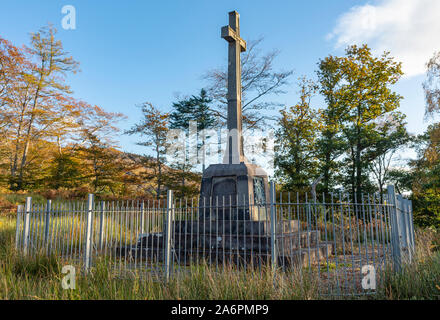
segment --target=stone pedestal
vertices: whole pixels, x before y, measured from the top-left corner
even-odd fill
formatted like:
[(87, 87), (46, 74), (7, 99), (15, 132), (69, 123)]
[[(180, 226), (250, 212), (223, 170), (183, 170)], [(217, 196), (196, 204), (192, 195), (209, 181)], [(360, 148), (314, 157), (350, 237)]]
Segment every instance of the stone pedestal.
[(218, 164), (210, 165), (205, 171), (202, 178), (199, 206), (199, 216), (201, 220), (240, 220), (263, 221), (268, 220), (269, 196), (268, 178), (266, 172), (260, 167), (254, 164), (248, 164), (243, 162), (239, 164)]

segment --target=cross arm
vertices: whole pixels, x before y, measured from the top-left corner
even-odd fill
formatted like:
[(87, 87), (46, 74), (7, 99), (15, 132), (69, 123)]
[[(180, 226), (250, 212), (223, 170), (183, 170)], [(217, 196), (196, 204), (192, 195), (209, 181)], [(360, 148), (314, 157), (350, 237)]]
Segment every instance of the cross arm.
[(246, 43), (243, 39), (238, 36), (237, 35), (235, 31), (229, 26), (225, 26), (221, 28), (221, 37), (225, 39), (225, 40), (229, 42), (233, 42), (235, 41), (239, 42), (241, 51), (242, 52), (246, 51)]

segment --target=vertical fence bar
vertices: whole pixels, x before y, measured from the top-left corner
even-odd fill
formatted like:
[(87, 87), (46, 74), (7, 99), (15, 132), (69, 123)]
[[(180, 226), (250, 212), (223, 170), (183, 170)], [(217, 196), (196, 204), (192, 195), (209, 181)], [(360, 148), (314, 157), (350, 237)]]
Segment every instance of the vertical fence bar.
[(30, 216), (32, 204), (32, 197), (27, 197), (26, 200), (25, 208), (24, 225), (23, 244), (23, 252), (26, 256), (28, 253), (29, 245), (29, 241), (30, 221)]
[(20, 246), (20, 241), (21, 219), (23, 211), (23, 207), (22, 205), (18, 205), (17, 210), (16, 229), (15, 242), (15, 246), (16, 250), (18, 250)]
[(50, 224), (51, 218), (50, 220), (51, 204), (51, 200), (47, 200), (46, 208), (45, 221), (44, 241), (46, 248), (46, 254), (49, 255), (50, 255), (51, 248), (50, 247)]
[(170, 270), (171, 262), (170, 263), (171, 255), (171, 234), (173, 219), (173, 192), (172, 190), (168, 190), (167, 195), (167, 205), (166, 220), (166, 224), (164, 229), (165, 233), (165, 275), (166, 281), (168, 281), (170, 277), (171, 268)]
[(400, 226), (398, 216), (398, 205), (395, 192), (395, 189), (393, 185), (390, 185), (387, 187), (388, 199), (391, 205), (390, 210), (390, 220), (391, 234), (391, 238), (393, 257), (393, 265), (395, 271), (400, 271), (401, 267), (401, 252), (399, 232)]
[(91, 264), (92, 239), (92, 231), (93, 215), (94, 201), (94, 197), (93, 193), (88, 195), (87, 206), (87, 220), (85, 240), (84, 264), (84, 265), (86, 273), (90, 268)]
[(144, 201), (142, 200), (140, 209), (141, 211), (141, 222), (140, 220), (141, 227), (140, 229), (142, 234), (145, 233), (145, 214)]
[(102, 200), (100, 203), (100, 216), (99, 235), (99, 249), (102, 250), (103, 248), (104, 227), (105, 223), (104, 218), (105, 204), (104, 200), (103, 202)]
[(404, 261), (407, 262), (409, 261), (409, 243), (408, 239), (409, 235), (408, 226), (408, 219), (407, 200), (403, 198), (401, 198), (401, 205), (402, 209), (401, 214), (402, 229), (403, 239), (402, 239), (404, 251), (405, 254)]
[(275, 184), (272, 180), (272, 182), (270, 182), (270, 201), (271, 223), (271, 264), (273, 273), (276, 270), (277, 264), (276, 239), (276, 202), (275, 204), (276, 198), (276, 193)]

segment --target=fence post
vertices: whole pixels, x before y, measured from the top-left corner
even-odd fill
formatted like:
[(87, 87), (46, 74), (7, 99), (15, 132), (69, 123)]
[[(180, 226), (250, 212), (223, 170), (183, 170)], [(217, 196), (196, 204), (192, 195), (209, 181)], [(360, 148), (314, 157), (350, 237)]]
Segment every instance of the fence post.
[(93, 193), (88, 195), (87, 208), (87, 219), (86, 232), (85, 241), (84, 262), (84, 267), (86, 272), (88, 271), (91, 265), (91, 261), (92, 241), (92, 237), (93, 225), (92, 227), (93, 219), (94, 197)]
[(32, 197), (27, 197), (26, 200), (25, 208), (24, 225), (23, 244), (23, 252), (26, 256), (28, 253), (30, 236), (29, 238), (30, 226), (30, 215), (32, 204)]
[(106, 202), (102, 201), (100, 203), (100, 220), (99, 239), (99, 249), (102, 250), (103, 246), (104, 228), (105, 221), (104, 219), (105, 203)]
[(398, 207), (397, 202), (394, 185), (389, 185), (387, 188), (388, 199), (391, 205), (390, 210), (390, 218), (391, 236), (391, 240), (393, 256), (393, 265), (395, 271), (400, 271), (401, 265), (401, 252), (399, 232), (400, 226), (398, 216)]
[(276, 222), (277, 224), (276, 217), (277, 219), (276, 212), (276, 195), (275, 184), (272, 180), (272, 182), (270, 182), (270, 201), (271, 223), (271, 231), (270, 229), (271, 235), (271, 263), (273, 273), (276, 270), (277, 264), (276, 239)]
[(51, 250), (50, 235), (50, 223), (51, 217), (50, 219), (51, 205), (51, 200), (47, 200), (46, 209), (45, 222), (44, 241), (44, 242), (46, 246), (46, 254), (49, 255), (50, 255)]
[(18, 250), (20, 246), (20, 229), (21, 219), (20, 221), (23, 211), (23, 207), (22, 205), (18, 205), (17, 210), (17, 214), (16, 225), (15, 246), (16, 250)]
[(166, 281), (168, 281), (170, 277), (171, 267), (170, 269), (171, 263), (171, 239), (172, 235), (171, 235), (173, 219), (174, 219), (173, 214), (173, 191), (168, 189), (167, 194), (167, 210), (166, 214), (165, 235), (165, 275)]
[(409, 260), (408, 236), (409, 235), (407, 227), (407, 211), (406, 200), (400, 194), (397, 197), (398, 208), (400, 209), (397, 213), (397, 218), (399, 222), (400, 227), (399, 232), (400, 247), (401, 257), (401, 261), (406, 264)]
[(412, 262), (413, 249), (412, 242), (412, 229), (411, 224), (410, 205), (410, 200), (406, 199), (405, 200), (405, 239), (407, 251), (408, 258), (408, 262)]

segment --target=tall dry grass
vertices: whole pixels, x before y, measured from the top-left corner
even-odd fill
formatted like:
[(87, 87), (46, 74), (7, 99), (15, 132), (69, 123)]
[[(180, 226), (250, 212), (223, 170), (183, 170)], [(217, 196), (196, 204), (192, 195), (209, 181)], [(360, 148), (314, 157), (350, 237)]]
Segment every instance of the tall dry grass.
[[(217, 271), (205, 265), (191, 267), (188, 273), (180, 273), (168, 282), (160, 281), (152, 275), (147, 273), (140, 277), (134, 274), (123, 277), (116, 275), (104, 260), (97, 261), (94, 269), (88, 275), (82, 274), (80, 266), (76, 266), (77, 273), (75, 290), (64, 290), (60, 284), (64, 275), (61, 270), (64, 263), (58, 257), (39, 255), (31, 257), (24, 257), (15, 250), (15, 219), (0, 218), (0, 299), (196, 299), (207, 299), (211, 300), (232, 299), (244, 300), (249, 299), (303, 299), (356, 298), (354, 297), (334, 297), (320, 295), (316, 275), (306, 270), (298, 271), (288, 274), (278, 272), (273, 275), (270, 269), (259, 272), (228, 270)], [(378, 288), (376, 294), (357, 298), (366, 299), (438, 299), (440, 292), (440, 255), (435, 244), (440, 242), (437, 233), (431, 230), (417, 230), (417, 250), (413, 263), (405, 267), (402, 272), (397, 274), (389, 270), (380, 276), (385, 280), (382, 287)]]
[(416, 248), (413, 261), (403, 266), (401, 272), (396, 273), (391, 270), (386, 270), (384, 274), (384, 284), (377, 292), (376, 297), (380, 299), (407, 300), (440, 300), (440, 252), (438, 251), (440, 242), (440, 235), (436, 230), (430, 229), (418, 229), (416, 232)]

